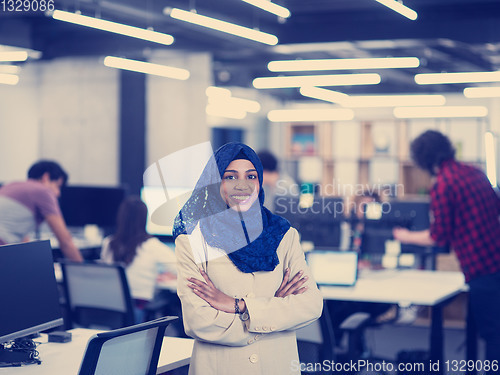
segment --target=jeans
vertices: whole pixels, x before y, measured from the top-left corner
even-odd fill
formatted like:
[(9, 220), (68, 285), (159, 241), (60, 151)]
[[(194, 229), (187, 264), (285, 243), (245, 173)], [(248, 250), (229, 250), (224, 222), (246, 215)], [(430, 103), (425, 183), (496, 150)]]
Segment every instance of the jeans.
[(478, 331), (481, 337), (485, 340), (486, 346), (486, 352), (485, 359), (492, 361), (497, 360), (500, 367), (500, 272), (497, 273), (478, 277), (469, 282), (469, 291), (472, 313)]

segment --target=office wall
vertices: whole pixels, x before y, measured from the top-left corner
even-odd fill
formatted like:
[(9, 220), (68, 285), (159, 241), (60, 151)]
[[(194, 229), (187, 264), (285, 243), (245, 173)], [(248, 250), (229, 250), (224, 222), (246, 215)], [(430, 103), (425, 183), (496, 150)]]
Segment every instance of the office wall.
[(33, 64), (27, 64), (23, 70), (20, 81), (17, 86), (0, 85), (0, 183), (13, 180), (25, 179), (27, 169), (38, 156), (39, 152), (39, 121), (38, 66)]
[(118, 78), (117, 71), (103, 66), (101, 58), (65, 58), (52, 61), (44, 61), (25, 64), (20, 75), (20, 83), (16, 86), (1, 86), (0, 91), (0, 161), (0, 180), (5, 181), (25, 178), (27, 168), (36, 160), (42, 158), (54, 159), (60, 162), (70, 175), (70, 183), (113, 185), (117, 183), (118, 147), (117, 131), (118, 91)]
[(171, 51), (159, 51), (152, 54), (149, 61), (155, 63), (186, 69), (190, 71), (190, 79), (183, 81), (154, 76), (147, 76), (146, 87), (147, 98), (146, 105), (147, 118), (146, 151), (146, 164), (149, 165), (169, 154), (199, 143), (210, 141), (210, 134), (206, 119), (205, 109), (207, 100), (205, 92), (206, 88), (212, 84), (212, 63), (211, 56), (207, 53), (186, 53)]

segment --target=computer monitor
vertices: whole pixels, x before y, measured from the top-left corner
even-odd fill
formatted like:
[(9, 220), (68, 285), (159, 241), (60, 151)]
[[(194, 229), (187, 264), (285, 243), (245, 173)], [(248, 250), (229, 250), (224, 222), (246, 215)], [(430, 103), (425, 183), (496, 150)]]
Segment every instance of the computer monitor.
[(310, 197), (288, 196), (276, 196), (274, 205), (276, 214), (283, 217), (289, 221), (292, 227), (298, 230), (301, 236), (301, 241), (309, 241), (313, 242), (316, 248), (338, 248), (340, 245), (341, 232), (340, 227), (341, 223), (344, 219), (344, 200), (340, 197)]
[[(184, 204), (190, 196), (192, 189), (185, 187), (168, 187), (165, 189), (162, 187), (150, 186), (146, 186), (141, 189), (141, 198), (147, 206), (148, 210), (148, 217), (146, 227), (147, 232), (152, 235), (162, 238), (172, 236), (173, 226), (173, 222), (176, 216)], [(160, 223), (154, 219), (153, 215), (157, 209), (161, 207), (170, 208), (165, 211), (167, 218), (163, 214), (162, 219), (169, 219), (164, 223)], [(169, 201), (171, 203), (170, 207), (165, 207)], [(166, 199), (168, 195), (169, 200)]]
[(0, 246), (0, 262), (2, 269), (0, 273), (0, 300), (2, 304), (0, 310), (0, 362), (5, 363), (13, 362), (12, 358), (16, 358), (16, 353), (9, 350), (9, 342), (16, 339), (58, 326), (63, 324), (63, 317), (59, 299), (59, 294), (54, 271), (52, 252), (49, 241), (36, 241), (25, 243)]
[[(393, 200), (382, 204), (372, 203), (366, 207), (361, 249), (363, 253), (384, 253), (386, 241), (394, 239), (392, 233), (394, 227), (401, 227), (416, 231), (428, 229), (430, 226), (430, 217), (429, 215), (430, 205), (428, 201), (413, 201)], [(406, 253), (420, 252), (423, 248), (421, 246), (406, 244), (401, 244), (401, 252)], [(379, 210), (374, 207), (378, 204)], [(379, 211), (379, 215), (374, 214)]]
[(74, 186), (67, 186), (62, 189), (59, 201), (63, 216), (68, 226), (77, 227), (93, 224), (103, 228), (115, 228), (117, 213), (120, 205), (126, 196), (126, 189), (122, 187), (81, 186)]

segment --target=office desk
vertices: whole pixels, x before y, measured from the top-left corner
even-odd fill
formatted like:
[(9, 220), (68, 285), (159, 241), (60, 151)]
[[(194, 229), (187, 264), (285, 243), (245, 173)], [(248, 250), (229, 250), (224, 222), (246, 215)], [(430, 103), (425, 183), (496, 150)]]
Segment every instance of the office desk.
[[(78, 328), (71, 330), (72, 334), (72, 341), (68, 343), (48, 343), (46, 334), (39, 338), (35, 339), (36, 342), (43, 342), (37, 348), (40, 354), (41, 364), (39, 365), (34, 364), (21, 367), (0, 368), (0, 375), (74, 375), (78, 374), (79, 369), (86, 347), (89, 338), (94, 334), (102, 331)], [(194, 340), (181, 338), (169, 337), (164, 337), (159, 360), (157, 374), (160, 374), (189, 364), (191, 356)]]
[(429, 271), (417, 270), (382, 270), (363, 272), (354, 287), (328, 286), (322, 286), (320, 289), (325, 299), (334, 300), (374, 302), (396, 304), (403, 306), (411, 304), (423, 305), (432, 307), (430, 342), (430, 355), (433, 362), (440, 361), (442, 368), (443, 354), (443, 329), (442, 306), (461, 292), (467, 289), (462, 272)]

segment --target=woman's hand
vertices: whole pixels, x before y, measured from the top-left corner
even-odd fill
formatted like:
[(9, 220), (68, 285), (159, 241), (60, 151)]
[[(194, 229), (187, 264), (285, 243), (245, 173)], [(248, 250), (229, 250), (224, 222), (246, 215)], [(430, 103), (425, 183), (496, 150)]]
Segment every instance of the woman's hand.
[(289, 295), (303, 294), (307, 290), (307, 286), (302, 288), (302, 285), (308, 280), (307, 276), (302, 277), (304, 271), (300, 271), (289, 281), (290, 270), (291, 269), (287, 268), (284, 275), (282, 283), (278, 289), (275, 293), (275, 297), (281, 297), (283, 298)]
[(217, 310), (229, 313), (235, 313), (235, 299), (223, 293), (215, 287), (206, 273), (202, 270), (200, 270), (201, 275), (205, 280), (205, 282), (198, 280), (194, 278), (190, 278), (187, 280), (193, 284), (188, 284), (195, 294), (204, 300), (211, 306)]

